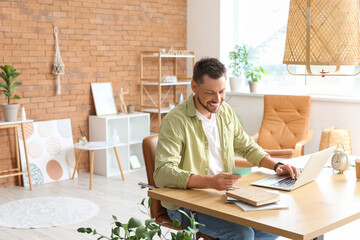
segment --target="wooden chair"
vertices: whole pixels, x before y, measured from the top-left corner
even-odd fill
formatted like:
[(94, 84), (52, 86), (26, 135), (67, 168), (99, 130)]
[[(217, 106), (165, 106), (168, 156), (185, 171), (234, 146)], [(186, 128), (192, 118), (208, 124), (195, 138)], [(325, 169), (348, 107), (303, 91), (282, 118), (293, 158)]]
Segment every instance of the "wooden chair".
[[(155, 155), (158, 139), (158, 135), (153, 135), (143, 139), (142, 147), (146, 170), (148, 182), (149, 185), (156, 187), (153, 176), (155, 164)], [(152, 203), (150, 207), (150, 214), (151, 218), (155, 218), (155, 222), (159, 224), (160, 223), (164, 223), (163, 226), (179, 230), (182, 228), (176, 228), (172, 226), (172, 221), (169, 217), (165, 208), (161, 204), (159, 200), (152, 199)], [(202, 233), (198, 233), (196, 237), (198, 239), (202, 238), (205, 240), (213, 240), (215, 239)]]
[[(275, 95), (264, 95), (264, 111), (262, 123), (260, 129), (252, 138), (257, 141), (258, 145), (262, 147), (270, 156), (277, 158), (292, 158), (304, 155), (304, 145), (312, 139), (313, 131), (308, 129), (309, 125), (310, 114), (311, 96)], [(236, 167), (251, 167), (252, 165), (238, 158), (236, 158)]]

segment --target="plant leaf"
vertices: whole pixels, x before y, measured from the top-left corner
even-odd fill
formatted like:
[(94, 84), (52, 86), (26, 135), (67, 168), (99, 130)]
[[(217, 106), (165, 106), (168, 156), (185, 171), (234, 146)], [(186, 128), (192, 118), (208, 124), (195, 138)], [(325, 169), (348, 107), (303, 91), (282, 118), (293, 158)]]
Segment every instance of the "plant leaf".
[(145, 220), (145, 226), (148, 227), (149, 227), (151, 223), (155, 222), (155, 218), (151, 219), (149, 219)]
[(141, 205), (145, 207), (144, 202), (145, 202), (145, 198), (143, 198), (141, 202)]
[(148, 236), (149, 236), (151, 240), (154, 236), (159, 230), (152, 230), (148, 232)]
[(144, 226), (138, 226), (140, 227), (136, 228), (136, 230), (135, 234), (138, 239), (140, 239), (142, 235), (146, 232), (146, 227)]
[(15, 96), (11, 97), (11, 99), (19, 99), (21, 98), (17, 95), (13, 95)]
[(112, 215), (112, 217), (116, 222), (118, 220), (116, 216), (114, 215)]
[(180, 227), (181, 225), (180, 221), (178, 219), (174, 219), (172, 224), (173, 224), (174, 227)]
[(128, 223), (128, 227), (129, 229), (134, 228), (136, 228), (142, 225), (141, 221), (138, 219), (133, 217), (133, 218), (130, 219)]
[(115, 227), (112, 231), (113, 234), (117, 236), (120, 236), (120, 228), (119, 227)]
[(150, 197), (148, 200), (148, 207), (149, 209), (152, 203), (152, 199)]
[(81, 233), (85, 233), (85, 228), (79, 228), (78, 227), (77, 232)]

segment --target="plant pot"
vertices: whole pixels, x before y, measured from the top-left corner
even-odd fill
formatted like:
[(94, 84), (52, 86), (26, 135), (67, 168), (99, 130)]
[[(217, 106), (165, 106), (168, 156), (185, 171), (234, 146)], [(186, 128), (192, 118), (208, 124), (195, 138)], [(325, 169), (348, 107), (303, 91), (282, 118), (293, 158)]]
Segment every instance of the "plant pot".
[(248, 81), (250, 89), (251, 94), (252, 93), (256, 93), (258, 90), (258, 82)]
[(13, 122), (17, 121), (18, 110), (19, 108), (19, 104), (1, 104), (2, 109), (5, 121), (8, 122)]
[(231, 92), (240, 92), (245, 82), (244, 78), (234, 77), (230, 77), (229, 80), (230, 80), (230, 84)]

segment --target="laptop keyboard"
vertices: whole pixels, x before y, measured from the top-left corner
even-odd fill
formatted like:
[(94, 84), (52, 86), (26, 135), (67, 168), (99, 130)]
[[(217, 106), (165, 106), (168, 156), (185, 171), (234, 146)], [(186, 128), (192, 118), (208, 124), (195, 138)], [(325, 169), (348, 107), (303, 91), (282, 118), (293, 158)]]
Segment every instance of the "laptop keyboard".
[(296, 180), (291, 178), (292, 177), (288, 177), (273, 184), (271, 185), (273, 186), (285, 188), (289, 188), (293, 186)]

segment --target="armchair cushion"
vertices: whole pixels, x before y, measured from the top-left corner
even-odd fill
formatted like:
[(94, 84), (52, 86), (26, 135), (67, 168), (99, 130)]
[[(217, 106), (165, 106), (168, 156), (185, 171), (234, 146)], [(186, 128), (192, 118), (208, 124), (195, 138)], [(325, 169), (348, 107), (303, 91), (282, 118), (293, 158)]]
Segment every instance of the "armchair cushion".
[[(272, 95), (264, 95), (264, 112), (263, 119), (259, 134), (258, 144), (265, 149), (272, 150), (277, 150), (284, 149), (284, 153), (288, 154), (291, 150), (295, 149), (296, 143), (306, 138), (308, 130), (309, 124), (310, 111), (311, 97), (309, 96)], [(279, 152), (275, 153), (273, 154), (279, 154)]]

